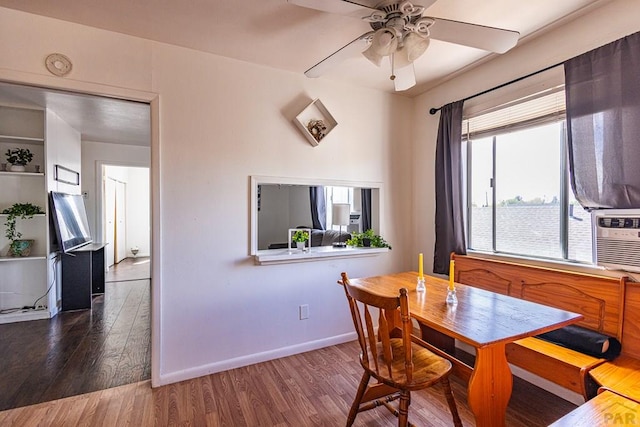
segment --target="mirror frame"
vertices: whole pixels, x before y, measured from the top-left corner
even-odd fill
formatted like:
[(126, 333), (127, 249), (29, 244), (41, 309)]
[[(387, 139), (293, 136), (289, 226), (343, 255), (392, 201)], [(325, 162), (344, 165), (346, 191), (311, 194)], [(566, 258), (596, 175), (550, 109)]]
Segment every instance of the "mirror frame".
[[(301, 185), (306, 186), (335, 186), (348, 187), (369, 188), (378, 190), (379, 205), (378, 220), (379, 224), (383, 223), (383, 205), (384, 196), (382, 183), (378, 182), (354, 181), (348, 181), (328, 179), (267, 176), (252, 175), (250, 178), (250, 201), (249, 205), (250, 229), (250, 236), (249, 255), (254, 256), (258, 254), (258, 217), (257, 202), (258, 186), (265, 184)], [(383, 234), (382, 230), (378, 230), (378, 233)], [(260, 250), (263, 252), (269, 250)], [(272, 250), (277, 252), (277, 249)]]

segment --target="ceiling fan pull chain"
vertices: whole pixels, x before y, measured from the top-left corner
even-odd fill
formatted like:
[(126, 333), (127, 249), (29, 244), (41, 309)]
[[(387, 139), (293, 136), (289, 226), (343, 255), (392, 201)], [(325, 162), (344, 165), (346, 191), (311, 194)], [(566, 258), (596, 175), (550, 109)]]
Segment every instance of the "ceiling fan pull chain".
[(396, 77), (395, 74), (395, 53), (392, 53), (391, 56), (391, 73), (390, 80), (394, 81)]

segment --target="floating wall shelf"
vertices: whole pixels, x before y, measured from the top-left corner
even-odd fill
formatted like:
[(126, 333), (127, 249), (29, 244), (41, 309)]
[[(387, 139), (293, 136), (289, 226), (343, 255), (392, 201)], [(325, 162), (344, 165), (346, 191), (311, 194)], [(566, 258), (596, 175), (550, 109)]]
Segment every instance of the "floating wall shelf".
[[(296, 125), (308, 140), (311, 145), (316, 146), (337, 126), (337, 122), (321, 101), (319, 99), (315, 99), (293, 120)], [(325, 127), (323, 136), (318, 136), (317, 129), (312, 129), (313, 121), (321, 120)]]

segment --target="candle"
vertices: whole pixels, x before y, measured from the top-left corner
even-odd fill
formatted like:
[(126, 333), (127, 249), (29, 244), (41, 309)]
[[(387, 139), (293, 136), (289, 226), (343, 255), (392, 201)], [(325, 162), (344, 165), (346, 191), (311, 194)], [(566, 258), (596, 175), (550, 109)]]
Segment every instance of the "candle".
[(422, 279), (424, 278), (423, 271), (423, 253), (419, 253), (419, 278)]
[(449, 290), (454, 290), (454, 264), (455, 264), (454, 260), (452, 260), (450, 261), (449, 280)]

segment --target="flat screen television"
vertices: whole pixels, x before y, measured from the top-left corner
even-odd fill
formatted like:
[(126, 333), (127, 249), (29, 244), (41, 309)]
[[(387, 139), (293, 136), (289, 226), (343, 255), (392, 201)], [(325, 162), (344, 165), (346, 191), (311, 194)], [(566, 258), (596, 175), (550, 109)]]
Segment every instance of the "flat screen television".
[(59, 251), (66, 253), (92, 242), (92, 238), (90, 232), (83, 197), (80, 195), (75, 195), (51, 191), (50, 196), (51, 216), (56, 235)]

